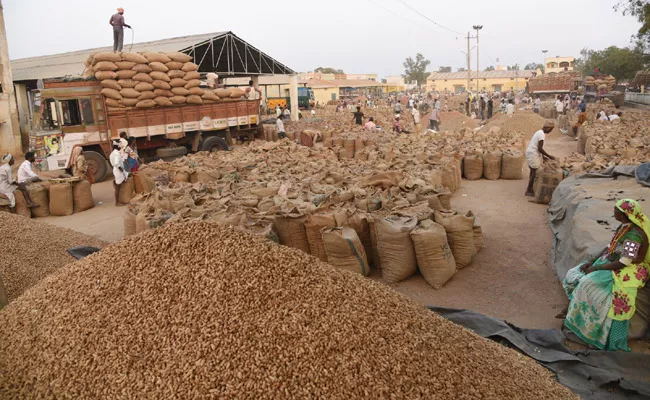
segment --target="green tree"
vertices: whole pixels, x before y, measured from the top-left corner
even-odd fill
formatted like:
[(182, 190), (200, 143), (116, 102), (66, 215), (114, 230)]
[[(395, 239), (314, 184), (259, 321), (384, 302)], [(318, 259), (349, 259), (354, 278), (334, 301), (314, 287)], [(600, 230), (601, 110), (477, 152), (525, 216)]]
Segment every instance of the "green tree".
[(489, 66), (483, 71), (494, 71), (495, 69), (495, 67), (493, 66)]
[(622, 12), (623, 15), (629, 15), (637, 18), (638, 22), (642, 24), (637, 33), (637, 38), (646, 45), (650, 43), (650, 0), (621, 0), (614, 6), (614, 10)]
[(440, 66), (438, 72), (441, 73), (448, 73), (452, 72), (452, 67), (450, 66)]
[(457, 72), (463, 72), (467, 70), (463, 67), (459, 67), (458, 69), (457, 67)]
[(507, 70), (519, 70), (519, 65), (517, 64), (515, 64), (511, 66), (507, 66)]
[(420, 85), (426, 84), (426, 80), (429, 74), (426, 71), (430, 61), (426, 59), (421, 53), (417, 53), (414, 61), (413, 57), (408, 57), (403, 64), (405, 71), (402, 75), (408, 82), (417, 81), (417, 84)]
[(534, 63), (534, 62), (532, 63), (528, 63), (524, 68), (524, 70), (535, 70), (540, 69), (543, 73), (544, 69), (544, 68), (543, 64)]
[(387, 82), (387, 80), (386, 79), (382, 79), (381, 82), (381, 83), (386, 84)]
[(326, 67), (328, 68), (323, 67), (319, 67), (315, 69), (314, 72), (318, 72), (326, 74), (344, 74), (345, 72), (341, 69), (337, 69)]
[(644, 54), (641, 48), (620, 48), (615, 46), (611, 46), (603, 50), (595, 51), (584, 48), (581, 52), (581, 56), (574, 67), (584, 75), (592, 75), (595, 67), (598, 67), (601, 74), (612, 75), (620, 80), (634, 79), (637, 71), (645, 69), (648, 65), (650, 57)]

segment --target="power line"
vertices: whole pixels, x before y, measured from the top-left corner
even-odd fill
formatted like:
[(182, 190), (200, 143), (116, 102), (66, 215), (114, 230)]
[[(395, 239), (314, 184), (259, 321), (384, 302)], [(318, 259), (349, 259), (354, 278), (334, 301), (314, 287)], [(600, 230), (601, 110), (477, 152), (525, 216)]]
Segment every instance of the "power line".
[(418, 10), (402, 0), (395, 0), (407, 8), (416, 13), (430, 22), (444, 29), (457, 35), (463, 35), (463, 33), (458, 32), (451, 29), (441, 24), (440, 24), (427, 16), (423, 14)]
[(435, 33), (441, 33), (431, 28), (423, 26), (414, 21), (407, 18), (402, 15), (395, 12), (387, 8), (380, 4), (376, 3), (371, 0), (366, 0), (369, 2), (374, 5), (379, 7), (390, 13), (403, 19), (409, 22), (414, 25), (419, 27), (423, 29), (429, 30)]

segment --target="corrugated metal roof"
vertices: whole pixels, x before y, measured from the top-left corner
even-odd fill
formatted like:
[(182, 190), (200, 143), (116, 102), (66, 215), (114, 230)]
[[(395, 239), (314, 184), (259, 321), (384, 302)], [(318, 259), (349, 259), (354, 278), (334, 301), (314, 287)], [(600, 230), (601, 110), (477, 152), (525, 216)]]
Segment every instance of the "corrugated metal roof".
[[(506, 71), (483, 71), (479, 73), (479, 79), (502, 78), (528, 78), (532, 77), (534, 71), (530, 70), (510, 70)], [(463, 71), (459, 72), (443, 73), (438, 72), (434, 72), (429, 75), (428, 80), (440, 80), (467, 79), (468, 75), (467, 71)], [(472, 71), (469, 78), (476, 79), (476, 71)]]
[[(55, 78), (81, 75), (85, 68), (84, 62), (92, 53), (113, 51), (111, 46), (43, 56), (11, 60), (13, 79), (15, 81)], [(130, 44), (125, 44), (124, 50), (136, 52), (148, 51), (157, 52), (169, 52), (178, 51), (198, 44), (217, 36), (220, 36), (228, 32), (216, 32), (205, 34), (193, 35), (132, 44), (132, 50)], [(125, 32), (125, 40), (130, 35)]]

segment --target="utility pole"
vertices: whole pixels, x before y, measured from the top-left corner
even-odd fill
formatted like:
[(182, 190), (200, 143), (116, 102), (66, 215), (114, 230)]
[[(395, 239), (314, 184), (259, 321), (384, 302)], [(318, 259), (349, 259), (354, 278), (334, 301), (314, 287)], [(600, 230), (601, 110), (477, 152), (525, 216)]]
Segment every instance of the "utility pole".
[(543, 75), (545, 72), (546, 64), (545, 60), (545, 56), (548, 51), (549, 50), (542, 50), (543, 56), (543, 61), (542, 65), (543, 67), (541, 72), (542, 72)]
[(2, 89), (2, 93), (0, 93), (0, 153), (12, 153), (15, 155), (22, 153), (22, 144), (19, 126), (18, 114), (14, 87), (9, 59), (8, 49), (3, 12), (2, 0), (0, 0), (0, 85)]
[(477, 89), (477, 93), (480, 92), (480, 87), (479, 89), (480, 81), (479, 76), (480, 72), (479, 61), (479, 31), (484, 27), (481, 25), (475, 25), (474, 24), (473, 29), (475, 29), (477, 33), (476, 39), (477, 39)]
[(467, 88), (468, 94), (471, 90), (470, 85), (471, 75), (470, 54), (471, 54), (470, 45), (470, 33), (468, 30), (467, 41)]

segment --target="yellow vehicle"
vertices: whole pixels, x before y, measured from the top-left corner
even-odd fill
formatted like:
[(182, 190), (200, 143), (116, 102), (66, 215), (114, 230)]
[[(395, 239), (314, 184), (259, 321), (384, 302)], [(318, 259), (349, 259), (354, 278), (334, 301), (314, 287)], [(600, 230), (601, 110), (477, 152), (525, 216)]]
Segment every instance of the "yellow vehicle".
[(282, 108), (288, 107), (287, 106), (287, 99), (285, 98), (269, 98), (267, 101), (267, 106), (268, 112), (273, 113), (278, 105)]

